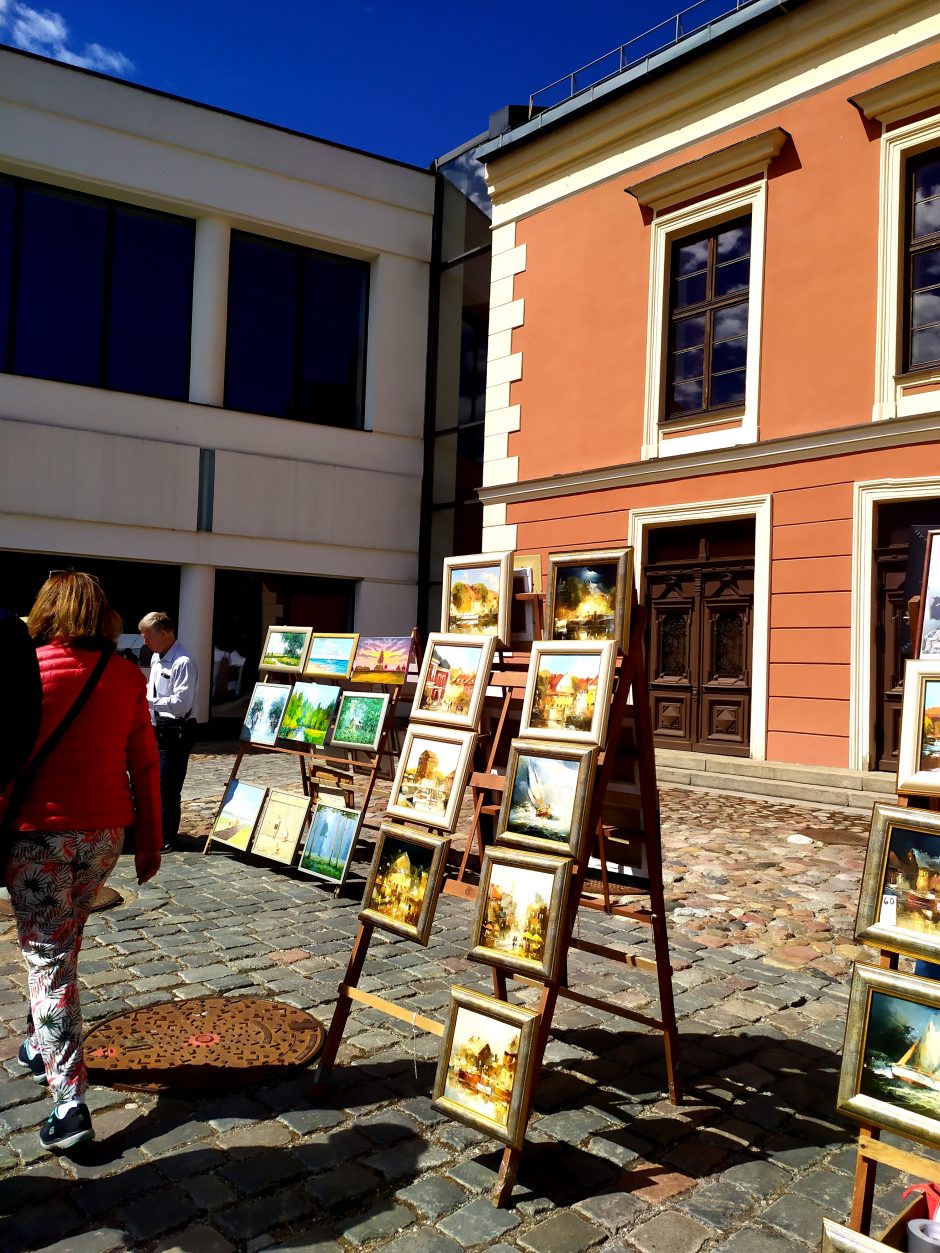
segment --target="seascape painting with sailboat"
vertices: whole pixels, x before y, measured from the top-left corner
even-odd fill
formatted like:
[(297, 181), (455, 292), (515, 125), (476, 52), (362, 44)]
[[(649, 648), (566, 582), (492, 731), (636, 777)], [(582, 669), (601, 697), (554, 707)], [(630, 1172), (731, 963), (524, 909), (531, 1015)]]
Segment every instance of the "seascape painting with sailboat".
[(940, 1119), (940, 1009), (872, 990), (868, 1027), (865, 1043), (860, 1088), (862, 1094), (932, 1119)]
[(513, 782), (507, 827), (507, 832), (522, 835), (528, 835), (565, 844), (569, 841), (580, 765), (577, 760), (563, 760), (538, 754), (520, 754)]

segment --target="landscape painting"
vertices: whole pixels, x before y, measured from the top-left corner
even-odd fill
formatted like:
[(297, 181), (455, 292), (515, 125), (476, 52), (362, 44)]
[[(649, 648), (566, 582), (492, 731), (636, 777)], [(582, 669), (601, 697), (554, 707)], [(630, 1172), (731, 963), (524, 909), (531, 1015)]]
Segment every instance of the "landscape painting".
[(614, 654), (613, 642), (535, 643), (532, 649), (520, 730), (523, 735), (600, 743), (606, 728)]
[(471, 557), (450, 558), (444, 561), (441, 632), (451, 634), (487, 635), (508, 643), (511, 590), (511, 553), (501, 554), (483, 554)]
[(359, 638), (358, 634), (325, 634), (313, 632), (311, 638), (304, 669), (304, 675), (345, 678), (349, 675)]
[(392, 823), (383, 823), (359, 917), (382, 928), (404, 936), (423, 945), (427, 944), (450, 844), (450, 839), (432, 836)]
[(390, 815), (415, 820), (446, 831), (452, 831), (457, 822), (475, 739), (474, 733), (461, 730), (433, 730), (417, 726), (409, 726), (401, 754), (387, 810)]
[(269, 793), (260, 817), (251, 851), (258, 856), (289, 865), (292, 861), (309, 811), (310, 804), (309, 797), (272, 789)]
[(411, 635), (398, 637), (381, 637), (361, 636), (354, 658), (351, 676), (352, 682), (371, 683), (389, 686), (403, 685), (410, 665), (414, 642)]
[(455, 636), (433, 633), (429, 637), (412, 710), (412, 719), (476, 729), (491, 667), (495, 640), (487, 636)]
[(282, 627), (273, 626), (268, 628), (258, 669), (264, 670), (287, 671), (295, 673), (301, 673), (312, 632), (310, 628)]
[(476, 917), (473, 929), (474, 946), (469, 954), (471, 958), (548, 979), (553, 978), (560, 953), (559, 943), (572, 863), (567, 858), (547, 856), (501, 848), (488, 848), (485, 852), (481, 872)]
[(342, 691), (338, 686), (308, 682), (298, 682), (293, 685), (290, 697), (286, 705), (278, 732), (278, 738), (296, 742), (308, 746), (322, 746), (325, 742), (335, 708)]
[(496, 835), (497, 842), (548, 851), (565, 852), (580, 861), (591, 780), (596, 759), (596, 749), (592, 747), (550, 745), (546, 742), (514, 740), (511, 744), (506, 771), (506, 782)]
[(533, 1058), (533, 1046), (539, 1017), (536, 1011), (454, 986), (433, 1090), (434, 1106), (443, 1112), (513, 1146), (521, 1144), (524, 1134)]
[(376, 750), (383, 731), (389, 698), (388, 694), (343, 692), (331, 741), (332, 745), (372, 751)]
[(902, 794), (934, 795), (940, 792), (940, 678), (940, 658), (926, 660), (908, 661), (905, 667), (900, 736), (898, 750), (898, 791)]
[(273, 683), (257, 683), (253, 690), (239, 738), (257, 744), (271, 746), (275, 744), (279, 728), (291, 691), (291, 687)]
[(210, 839), (243, 851), (247, 849), (267, 792), (267, 788), (245, 783), (234, 778), (228, 783), (219, 812), (212, 829)]
[(623, 646), (628, 627), (626, 611), (632, 584), (632, 548), (575, 554), (550, 554), (545, 633), (546, 639), (565, 640), (612, 640)]
[(340, 885), (345, 879), (359, 827), (360, 811), (349, 808), (342, 808), (318, 802), (315, 806), (306, 842), (301, 857), (299, 869), (314, 876)]
[(860, 895), (855, 937), (858, 941), (933, 961), (940, 961), (940, 815), (929, 811), (876, 804), (873, 814)]

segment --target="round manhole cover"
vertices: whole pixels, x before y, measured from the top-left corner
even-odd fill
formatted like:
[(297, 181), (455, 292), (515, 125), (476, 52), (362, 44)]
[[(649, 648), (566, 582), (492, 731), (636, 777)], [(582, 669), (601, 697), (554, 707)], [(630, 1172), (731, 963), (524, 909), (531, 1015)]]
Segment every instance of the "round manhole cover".
[(216, 996), (161, 1003), (119, 1014), (93, 1027), (85, 1038), (85, 1058), (91, 1083), (120, 1089), (157, 1092), (233, 1089), (308, 1065), (318, 1054), (326, 1037), (322, 1024), (308, 1013), (283, 1003), (258, 998)]

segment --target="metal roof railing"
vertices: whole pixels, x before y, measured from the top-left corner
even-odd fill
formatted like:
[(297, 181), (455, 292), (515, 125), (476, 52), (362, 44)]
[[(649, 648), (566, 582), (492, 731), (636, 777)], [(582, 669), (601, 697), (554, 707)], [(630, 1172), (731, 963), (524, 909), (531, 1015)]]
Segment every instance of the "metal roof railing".
[(542, 110), (563, 103), (583, 91), (636, 66), (656, 54), (673, 47), (692, 36), (709, 29), (714, 23), (753, 4), (757, 0), (697, 0), (693, 4), (602, 56), (538, 90), (529, 96), (529, 117)]

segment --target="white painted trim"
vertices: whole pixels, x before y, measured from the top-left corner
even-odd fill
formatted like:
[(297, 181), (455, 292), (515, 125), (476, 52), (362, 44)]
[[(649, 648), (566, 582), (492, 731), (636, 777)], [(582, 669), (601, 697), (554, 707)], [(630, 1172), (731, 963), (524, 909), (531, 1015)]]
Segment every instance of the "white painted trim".
[(492, 256), (491, 275), (493, 280), (511, 277), (518, 273), (523, 272), (526, 268), (526, 245), (522, 244), (510, 249)]
[[(758, 435), (758, 409), (766, 196), (766, 177), (757, 182), (669, 213), (657, 214), (652, 222), (650, 278), (648, 306), (647, 357), (648, 364), (644, 408), (644, 429), (641, 459), (662, 458), (757, 442)], [(749, 296), (746, 390), (744, 410), (738, 424), (717, 430), (704, 428), (684, 436), (665, 438), (660, 424), (665, 396), (670, 246), (681, 236), (735, 217), (747, 211), (751, 214), (751, 266)]]
[(872, 769), (870, 756), (872, 725), (872, 678), (874, 671), (872, 640), (872, 623), (875, 593), (875, 580), (873, 559), (875, 506), (881, 503), (940, 497), (940, 478), (888, 479), (856, 482), (853, 496), (852, 586), (850, 641), (850, 707), (849, 768), (865, 771)]
[(924, 412), (924, 406), (937, 407), (940, 390), (905, 398), (897, 379), (901, 347), (902, 259), (904, 196), (904, 165), (909, 157), (940, 143), (940, 117), (934, 116), (893, 130), (882, 136), (878, 231), (878, 285), (876, 323), (875, 392), (872, 421), (882, 421)]
[(648, 529), (657, 527), (753, 516), (755, 525), (754, 611), (751, 668), (751, 701), (750, 756), (755, 761), (765, 761), (768, 716), (770, 593), (772, 520), (771, 494), (763, 494), (744, 498), (630, 509), (627, 537), (634, 550), (634, 571), (638, 594), (640, 590)]

